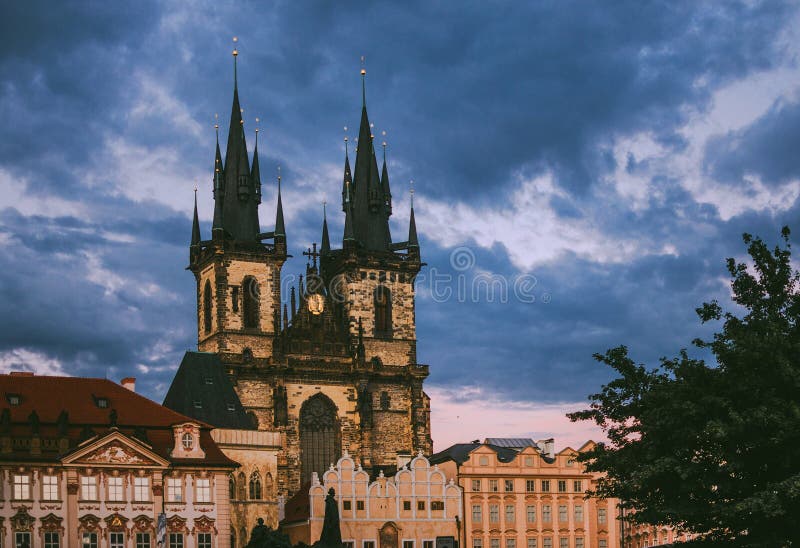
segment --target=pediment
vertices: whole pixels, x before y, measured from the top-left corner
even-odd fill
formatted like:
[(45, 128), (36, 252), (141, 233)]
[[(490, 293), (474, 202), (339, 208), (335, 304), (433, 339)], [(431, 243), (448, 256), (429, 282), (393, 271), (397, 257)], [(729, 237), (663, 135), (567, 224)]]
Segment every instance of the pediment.
[(79, 448), (63, 459), (64, 465), (77, 465), (91, 467), (118, 466), (147, 467), (164, 467), (169, 465), (168, 461), (137, 441), (119, 432), (113, 432), (105, 436)]

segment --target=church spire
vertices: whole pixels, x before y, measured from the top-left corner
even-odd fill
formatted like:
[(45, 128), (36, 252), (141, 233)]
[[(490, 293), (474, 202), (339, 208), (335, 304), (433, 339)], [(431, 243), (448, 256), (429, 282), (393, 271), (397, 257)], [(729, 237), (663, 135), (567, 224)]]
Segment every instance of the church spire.
[(323, 255), (329, 253), (331, 249), (330, 242), (328, 227), (327, 223), (326, 206), (326, 202), (323, 202), (323, 223), (321, 245), (320, 254)]
[(222, 215), (223, 215), (224, 189), (224, 174), (219, 142), (219, 126), (215, 120), (216, 144), (216, 149), (214, 166), (213, 187), (213, 193), (215, 202), (214, 209), (214, 214), (212, 226), (212, 239), (222, 239), (224, 236), (224, 231)]
[[(345, 160), (344, 171), (342, 189), (342, 211), (346, 211), (345, 200), (346, 192), (346, 188), (348, 183), (352, 184), (352, 177), (350, 165), (349, 161), (348, 146), (348, 138), (346, 134), (344, 138), (345, 146), (345, 153), (346, 151)], [(347, 131), (347, 127), (345, 126), (345, 131)]]
[[(392, 215), (392, 204), (388, 173), (386, 157), (386, 151), (387, 143), (384, 139), (382, 143), (383, 151), (383, 164), (381, 178), (381, 188), (383, 196), (385, 210), (387, 217)], [(385, 140), (385, 131), (382, 134)]]
[[(258, 149), (258, 142), (259, 128), (255, 127), (255, 142), (252, 166), (251, 174), (255, 195), (256, 204), (261, 204), (262, 198), (259, 164)], [(257, 125), (260, 119), (256, 118), (256, 123)]]
[(408, 243), (409, 251), (419, 253), (419, 245), (415, 220), (413, 197), (414, 196), (413, 181), (411, 182), (410, 197), (410, 217), (409, 228)]
[(286, 233), (285, 229), (284, 216), (282, 204), (281, 189), (281, 178), (280, 165), (278, 168), (278, 175), (277, 179), (278, 187), (278, 192), (277, 205), (275, 229), (275, 237), (282, 236), (285, 240)]
[(198, 214), (197, 203), (197, 187), (194, 190), (194, 204), (193, 221), (192, 230), (191, 245), (194, 247), (199, 246), (201, 239), (201, 235), (200, 231)]
[(353, 226), (353, 211), (350, 188), (350, 182), (346, 181), (345, 185), (346, 187), (345, 194), (346, 192), (345, 205), (345, 219), (343, 241), (345, 247), (355, 244), (355, 238)]

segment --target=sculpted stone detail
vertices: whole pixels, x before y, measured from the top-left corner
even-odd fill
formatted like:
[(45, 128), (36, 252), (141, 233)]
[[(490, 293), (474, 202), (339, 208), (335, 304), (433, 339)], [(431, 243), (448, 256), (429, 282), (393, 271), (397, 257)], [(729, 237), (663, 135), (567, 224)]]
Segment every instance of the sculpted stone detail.
[(91, 463), (124, 464), (128, 465), (135, 464), (150, 465), (155, 464), (150, 460), (145, 458), (119, 443), (115, 442), (107, 445), (93, 452), (80, 460)]

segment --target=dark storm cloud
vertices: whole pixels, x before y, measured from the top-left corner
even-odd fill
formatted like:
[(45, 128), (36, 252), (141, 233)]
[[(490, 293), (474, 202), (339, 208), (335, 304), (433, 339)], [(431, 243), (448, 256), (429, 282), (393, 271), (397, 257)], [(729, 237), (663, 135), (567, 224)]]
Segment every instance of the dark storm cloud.
[[(775, 234), (781, 223), (799, 221), (796, 207), (779, 218), (751, 212), (722, 223), (713, 206), (699, 204), (674, 180), (662, 176), (643, 211), (615, 198), (594, 206), (596, 183), (617, 166), (609, 148), (617, 136), (645, 131), (666, 148), (679, 153), (688, 143), (676, 130), (686, 122), (684, 105), (702, 111), (719, 84), (771, 67), (783, 57), (774, 37), (790, 18), (792, 6), (776, 2), (719, 4), (616, 2), (596, 9), (578, 1), (521, 5), (422, 2), (400, 5), (362, 2), (183, 4), (18, 3), (5, 6), (0, 28), (0, 119), (8, 130), (0, 142), (0, 188), (14, 187), (32, 203), (54, 197), (81, 204), (80, 212), (48, 214), (0, 196), (0, 353), (24, 347), (59, 360), (71, 374), (138, 376), (144, 393), (160, 400), (184, 349), (195, 347), (195, 299), (192, 275), (184, 271), (191, 218), (174, 204), (189, 203), (192, 183), (199, 182), (201, 207), (209, 195), (213, 154), (213, 113), (219, 112), (224, 149), (232, 92), (231, 35), (240, 35), (239, 86), (248, 132), (256, 116), (262, 117), (261, 169), (266, 194), (259, 217), (266, 231), (274, 224), (274, 172), (283, 165), (290, 251), (287, 276), (303, 271), (302, 250), (320, 234), (320, 200), (328, 198), (332, 240), (341, 239), (340, 168), (325, 190), (314, 186), (325, 165), (342, 165), (342, 125), (356, 136), (361, 103), (358, 58), (367, 55), (367, 103), (377, 131), (386, 130), (396, 210), (406, 210), (409, 178), (425, 197), (480, 207), (509, 208), (517, 176), (535, 177), (547, 169), (567, 195), (550, 197), (548, 204), (565, 224), (586, 221), (611, 238), (638, 240), (646, 250), (625, 261), (605, 263), (570, 254), (534, 269), (536, 303), (435, 301), (423, 295), (418, 304), (419, 360), (432, 364), (432, 384), (488, 386), (503, 397), (548, 400), (580, 400), (609, 374), (591, 361), (591, 354), (621, 343), (629, 344), (641, 360), (670, 355), (709, 329), (699, 326), (692, 310), (705, 299), (724, 294), (722, 258), (741, 252), (740, 231)], [(727, 183), (750, 171), (777, 185), (798, 173), (786, 142), (797, 142), (798, 105), (781, 103), (752, 126), (713, 142), (707, 151), (707, 172)], [(470, 240), (479, 267), (512, 280), (522, 273), (501, 243), (483, 249)], [(417, 220), (428, 270), (449, 271), (449, 254), (427, 233), (426, 210), (418, 207)], [(120, 176), (132, 186), (165, 176), (158, 196), (143, 197), (120, 186)], [(159, 158), (166, 166), (135, 167), (113, 157), (115, 143), (130, 157)], [(628, 173), (645, 176), (650, 165), (631, 157)], [(393, 224), (395, 239), (404, 239), (406, 225)], [(658, 253), (665, 243), (677, 248), (676, 256)]]
[(759, 177), (766, 185), (775, 186), (800, 178), (800, 155), (797, 151), (797, 144), (800, 140), (800, 103), (788, 103), (781, 101), (772, 106), (769, 111), (745, 128), (712, 139), (707, 145), (705, 153), (706, 159), (706, 170), (715, 178), (735, 185), (741, 183), (743, 178), (749, 175)]

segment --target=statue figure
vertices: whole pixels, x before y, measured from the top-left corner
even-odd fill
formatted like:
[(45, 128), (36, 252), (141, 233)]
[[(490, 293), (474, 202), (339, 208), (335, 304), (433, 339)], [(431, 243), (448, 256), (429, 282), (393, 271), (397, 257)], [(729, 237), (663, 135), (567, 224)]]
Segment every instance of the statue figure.
[(257, 518), (257, 525), (253, 527), (247, 547), (248, 548), (261, 548), (267, 545), (267, 536), (269, 529), (266, 525), (265, 527), (263, 518)]
[(325, 512), (322, 531), (319, 541), (314, 545), (319, 548), (342, 548), (342, 543), (338, 507), (335, 496), (335, 490), (330, 488), (325, 500)]

